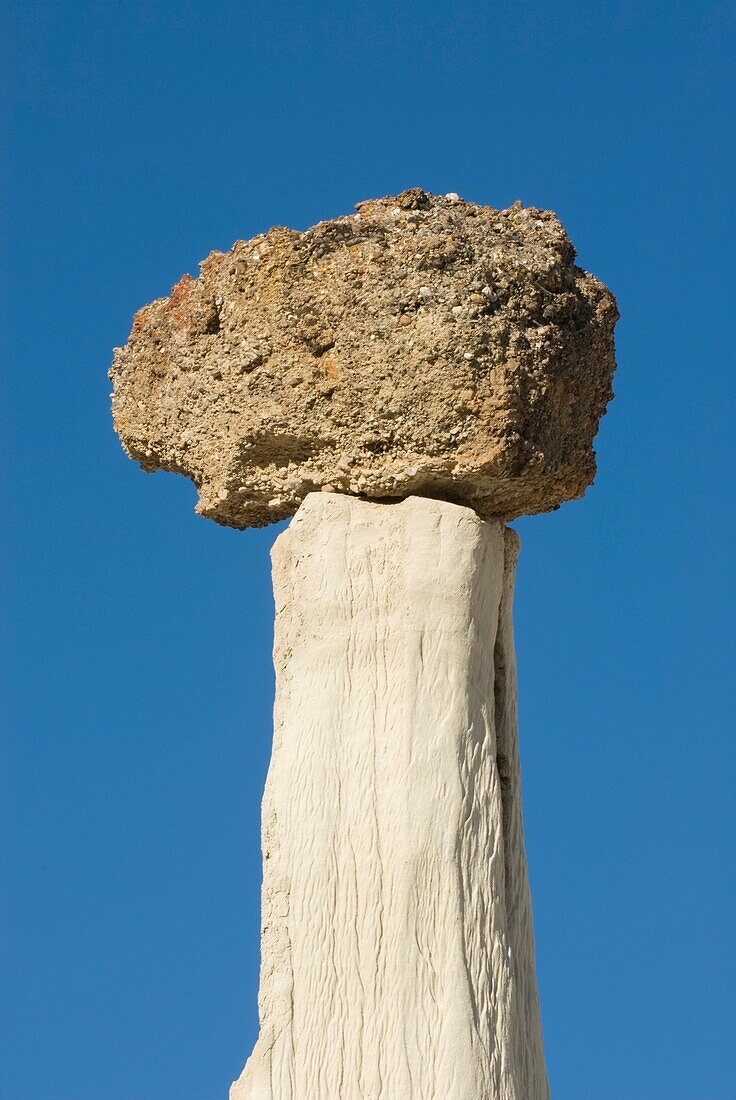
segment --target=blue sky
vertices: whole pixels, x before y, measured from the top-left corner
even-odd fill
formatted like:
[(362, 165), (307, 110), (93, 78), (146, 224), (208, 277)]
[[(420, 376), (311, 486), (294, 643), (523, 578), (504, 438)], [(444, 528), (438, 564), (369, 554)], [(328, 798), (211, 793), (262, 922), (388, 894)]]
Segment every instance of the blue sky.
[(598, 435), (599, 477), (583, 501), (517, 524), (523, 539), (516, 608), (527, 829), (547, 1057), (555, 1100), (734, 1100), (734, 906), (734, 397), (733, 6), (714, 2), (323, 3), (241, 2), (34, 3), (5, 0), (2, 74), (3, 195), (2, 396), (4, 674), (2, 978), (2, 1100), (212, 1100), (225, 1095), (255, 1039), (260, 875), (259, 806), (270, 746), (272, 612), (268, 551), (277, 529), (237, 533), (195, 517), (193, 486), (171, 475), (146, 476), (125, 457), (111, 428), (106, 370), (138, 307), (163, 293), (210, 252), (279, 223), (299, 228), (350, 210), (354, 202), (417, 185), (501, 207), (517, 200), (558, 211), (586, 266), (611, 286), (619, 301), (617, 396)]

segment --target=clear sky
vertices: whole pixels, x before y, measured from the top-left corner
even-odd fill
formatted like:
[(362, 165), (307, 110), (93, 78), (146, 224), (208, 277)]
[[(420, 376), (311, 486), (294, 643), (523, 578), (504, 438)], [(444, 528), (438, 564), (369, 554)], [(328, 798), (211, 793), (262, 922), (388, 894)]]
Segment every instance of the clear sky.
[(517, 200), (558, 211), (579, 251), (579, 262), (607, 282), (619, 299), (617, 395), (598, 436), (598, 481), (582, 501), (516, 524), (523, 538), (516, 606), (527, 831), (547, 1057), (555, 1100), (735, 1100), (734, 915), (734, 299), (734, 6), (724, 2), (453, 2), (126, 2), (6, 0), (2, 35), (3, 185), (2, 401), (4, 680), (2, 978), (1, 1100), (222, 1100), (255, 1040), (260, 880), (259, 805), (270, 748), (272, 610), (268, 551), (277, 529), (237, 533), (194, 516), (194, 487), (173, 475), (146, 476), (124, 455), (111, 427), (106, 370), (138, 307), (163, 293), (208, 254), (279, 223), (299, 228), (351, 210), (353, 202), (417, 185), (500, 207)]

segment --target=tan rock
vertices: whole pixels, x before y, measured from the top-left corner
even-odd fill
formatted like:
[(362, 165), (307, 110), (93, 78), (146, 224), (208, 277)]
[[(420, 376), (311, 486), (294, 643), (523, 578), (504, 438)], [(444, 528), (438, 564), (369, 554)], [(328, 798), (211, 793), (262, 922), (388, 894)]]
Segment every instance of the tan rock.
[(166, 469), (190, 476), (199, 489), (198, 513), (234, 527), (260, 526), (293, 514), (308, 493), (322, 487), (375, 499), (425, 495), (472, 506), (481, 516), (507, 518), (551, 509), (583, 494), (596, 472), (592, 440), (613, 392), (615, 299), (598, 280), (574, 265), (574, 248), (554, 214), (516, 205), (502, 212), (449, 197), (436, 197), (418, 190), (358, 204), (356, 213), (299, 232), (280, 227), (203, 261), (198, 279), (183, 276), (168, 299), (160, 299), (137, 313), (127, 346), (116, 350), (112, 371), (114, 423), (127, 452), (147, 470)]

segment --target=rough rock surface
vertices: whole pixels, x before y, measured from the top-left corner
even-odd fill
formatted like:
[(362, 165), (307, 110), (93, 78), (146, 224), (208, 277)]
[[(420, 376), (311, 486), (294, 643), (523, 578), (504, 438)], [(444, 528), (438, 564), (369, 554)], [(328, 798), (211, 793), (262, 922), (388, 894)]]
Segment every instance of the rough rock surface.
[(424, 495), (470, 505), (483, 517), (509, 517), (552, 509), (584, 492), (596, 473), (592, 439), (613, 392), (615, 299), (598, 280), (574, 265), (574, 248), (554, 214), (517, 204), (501, 212), (450, 196), (436, 197), (417, 190), (358, 204), (356, 213), (299, 232), (280, 227), (204, 260), (197, 280), (184, 275), (168, 299), (159, 299), (137, 313), (127, 346), (116, 350), (112, 371), (114, 423), (128, 453), (147, 470), (164, 469), (189, 475), (199, 489), (199, 513), (236, 528), (261, 525), (292, 515), (309, 492), (320, 488), (377, 499)]
[(318, 493), (309, 495), (274, 547), (276, 701), (273, 752), (263, 805), (262, 949), (259, 1039), (230, 1100), (549, 1100), (535, 978), (533, 934), (522, 826), (512, 614), (513, 579), (518, 539), (498, 521), (483, 522), (471, 509), (419, 497), (385, 505)]

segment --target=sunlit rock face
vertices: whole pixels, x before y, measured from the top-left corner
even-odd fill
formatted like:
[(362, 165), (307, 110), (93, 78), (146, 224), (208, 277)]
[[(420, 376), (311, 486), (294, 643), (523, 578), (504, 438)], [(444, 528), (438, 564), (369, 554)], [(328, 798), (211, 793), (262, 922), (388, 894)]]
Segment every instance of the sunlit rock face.
[(497, 521), (483, 521), (469, 508), (419, 497), (386, 505), (319, 493), (309, 495), (274, 547), (276, 701), (273, 751), (263, 805), (263, 879), (259, 1039), (230, 1100), (547, 1100), (549, 1096), (539, 1017), (531, 914), (522, 828), (512, 604), (518, 537)]
[(199, 513), (233, 527), (260, 526), (293, 514), (310, 491), (324, 489), (371, 499), (399, 499), (415, 494), (471, 506), (480, 516), (506, 518), (548, 510), (583, 493), (595, 474), (593, 439), (612, 392), (616, 304), (605, 286), (574, 264), (575, 251), (555, 214), (517, 205), (503, 211), (416, 190), (359, 204), (354, 213), (300, 232), (280, 227), (207, 258), (197, 279), (185, 276), (170, 294), (138, 312), (127, 346), (116, 351), (112, 372), (114, 423), (127, 452), (147, 470), (163, 469), (186, 474), (199, 488)]

